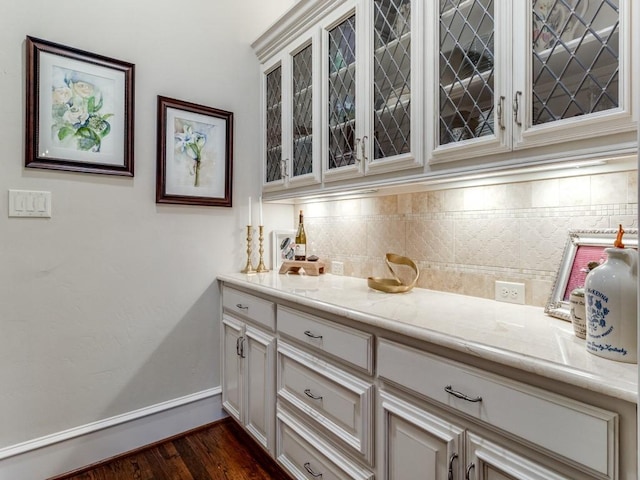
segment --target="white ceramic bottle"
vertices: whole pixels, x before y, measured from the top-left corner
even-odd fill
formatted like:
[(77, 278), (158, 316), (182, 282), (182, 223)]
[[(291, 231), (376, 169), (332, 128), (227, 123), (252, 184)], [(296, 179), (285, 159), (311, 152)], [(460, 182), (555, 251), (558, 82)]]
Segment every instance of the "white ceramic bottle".
[(626, 248), (619, 242), (623, 246), (605, 249), (608, 258), (605, 263), (591, 271), (587, 276), (585, 282), (586, 312), (586, 324), (587, 328), (586, 347), (589, 352), (602, 357), (628, 363), (637, 363), (637, 285), (638, 251)]

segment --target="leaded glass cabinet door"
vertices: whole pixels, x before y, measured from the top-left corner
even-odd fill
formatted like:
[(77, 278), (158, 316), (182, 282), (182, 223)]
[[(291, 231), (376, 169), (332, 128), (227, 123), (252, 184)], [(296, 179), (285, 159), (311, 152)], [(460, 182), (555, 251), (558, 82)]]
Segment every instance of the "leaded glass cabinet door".
[(361, 41), (356, 36), (359, 31), (355, 6), (351, 1), (345, 8), (338, 9), (328, 21), (323, 33), (324, 37), (323, 66), (325, 95), (323, 104), (326, 133), (326, 146), (324, 166), (325, 180), (337, 179), (363, 174), (362, 159), (363, 146), (360, 120), (362, 119), (360, 98), (361, 90), (357, 88), (361, 67), (358, 58), (357, 42)]
[(283, 135), (283, 126), (282, 117), (283, 109), (282, 72), (283, 68), (280, 61), (264, 72), (264, 75), (264, 136), (263, 182), (263, 187), (275, 187), (284, 185), (284, 178)]
[[(290, 186), (297, 186), (318, 183), (320, 179), (320, 120), (321, 114), (319, 101), (321, 94), (319, 73), (320, 69), (319, 43), (317, 34), (312, 36), (304, 36), (302, 41), (291, 47), (287, 64), (291, 67), (285, 85), (285, 92), (290, 91), (290, 105), (285, 101), (288, 114), (284, 115), (287, 123), (284, 134), (289, 138), (289, 151), (285, 155), (291, 160), (285, 164), (286, 183)], [(291, 135), (286, 135), (289, 130)]]
[(432, 5), (431, 17), (437, 19), (436, 37), (437, 55), (434, 61), (438, 74), (435, 80), (436, 92), (434, 101), (430, 102), (437, 113), (433, 127), (434, 161), (473, 157), (511, 149), (508, 124), (510, 118), (505, 101), (509, 98), (510, 84), (507, 69), (510, 65), (503, 60), (510, 55), (510, 23), (504, 19), (510, 15), (510, 3), (497, 0), (440, 0)]
[(595, 136), (609, 135), (632, 127), (629, 114), (631, 66), (626, 60), (630, 59), (631, 20), (631, 6), (629, 0), (529, 0), (528, 5), (529, 11), (520, 16), (529, 22), (521, 28), (527, 35), (522, 41), (527, 64), (519, 64), (515, 57), (514, 72), (526, 72), (526, 78), (516, 75), (514, 82), (514, 97), (515, 147), (562, 142), (568, 139), (590, 139)]
[(424, 28), (419, 28), (424, 17), (424, 2), (408, 0), (375, 0), (366, 3), (365, 16), (372, 21), (368, 41), (365, 45), (373, 45), (372, 51), (366, 53), (367, 69), (371, 72), (368, 83), (369, 90), (366, 97), (370, 99), (370, 114), (366, 115), (365, 129), (368, 133), (365, 139), (366, 172), (376, 171), (395, 170), (422, 165), (422, 136), (421, 118), (423, 99), (423, 50), (418, 48), (423, 42)]

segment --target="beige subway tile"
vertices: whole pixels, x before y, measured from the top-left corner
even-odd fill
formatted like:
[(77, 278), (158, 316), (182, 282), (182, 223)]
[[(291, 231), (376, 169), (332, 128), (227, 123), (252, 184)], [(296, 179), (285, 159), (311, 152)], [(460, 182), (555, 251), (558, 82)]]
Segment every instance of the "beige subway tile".
[(626, 203), (628, 199), (628, 177), (626, 172), (619, 172), (609, 174), (597, 175), (591, 176), (591, 201), (594, 205)]
[(551, 179), (549, 180), (536, 181), (531, 183), (531, 188), (532, 208), (554, 207), (559, 205), (560, 201), (559, 179)]
[(559, 179), (559, 190), (560, 194), (559, 203), (560, 206), (572, 206), (589, 205), (591, 200), (591, 194), (590, 190), (591, 186), (591, 176), (586, 176), (570, 177)]

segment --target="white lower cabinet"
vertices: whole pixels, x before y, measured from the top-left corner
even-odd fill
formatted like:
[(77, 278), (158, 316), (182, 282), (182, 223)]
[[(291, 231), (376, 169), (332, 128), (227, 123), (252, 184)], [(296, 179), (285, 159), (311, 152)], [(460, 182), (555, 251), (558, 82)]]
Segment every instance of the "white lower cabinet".
[(248, 432), (268, 451), (274, 452), (275, 378), (274, 364), (275, 360), (275, 335), (267, 333), (227, 315), (223, 315), (223, 406), (227, 412), (243, 425)]
[(381, 390), (378, 396), (377, 416), (378, 450), (377, 458), (378, 470), (378, 478), (390, 480), (411, 480), (423, 478), (433, 480), (446, 480), (460, 477), (453, 472), (459, 470), (459, 457), (462, 453), (464, 428), (431, 414), (424, 409), (397, 396)]
[[(415, 478), (413, 467), (396, 458), (404, 448), (403, 443), (413, 450), (411, 456), (430, 472), (425, 478), (456, 480), (501, 480), (618, 479), (618, 415), (608, 411), (461, 364), (394, 342), (381, 339), (378, 344), (378, 376), (391, 391), (380, 390), (378, 404), (378, 465), (381, 478), (390, 480)], [(414, 399), (408, 401), (393, 393), (394, 389)]]
[(279, 301), (263, 294), (256, 296), (223, 285), (222, 338), (222, 397), (224, 409), (254, 437), (294, 479), (311, 480), (391, 480), (630, 480), (638, 475), (634, 454), (636, 446), (635, 408), (608, 397), (593, 398), (592, 393), (567, 394), (561, 385), (543, 383), (544, 389), (530, 384), (526, 373), (516, 379), (500, 375), (493, 369), (477, 368), (452, 355), (437, 355), (411, 345), (398, 335), (391, 341), (378, 329), (344, 319), (307, 308), (303, 312), (290, 305), (275, 305)]
[(283, 408), (279, 407), (277, 416), (278, 424), (276, 455), (277, 461), (297, 480), (312, 480), (321, 478), (323, 480), (371, 480), (375, 477), (372, 472), (347, 457), (333, 444), (329, 442), (314, 429), (310, 428)]

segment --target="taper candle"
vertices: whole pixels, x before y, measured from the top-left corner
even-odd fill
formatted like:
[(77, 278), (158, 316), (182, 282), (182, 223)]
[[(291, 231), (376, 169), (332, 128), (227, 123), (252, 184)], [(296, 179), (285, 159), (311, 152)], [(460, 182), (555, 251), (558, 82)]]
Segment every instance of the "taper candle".
[(264, 225), (263, 222), (263, 213), (262, 200), (262, 196), (260, 196), (259, 199), (259, 225)]
[(247, 225), (252, 225), (252, 214), (251, 210), (252, 206), (252, 198), (250, 195), (248, 198), (248, 221)]

